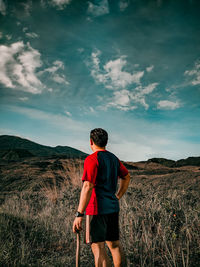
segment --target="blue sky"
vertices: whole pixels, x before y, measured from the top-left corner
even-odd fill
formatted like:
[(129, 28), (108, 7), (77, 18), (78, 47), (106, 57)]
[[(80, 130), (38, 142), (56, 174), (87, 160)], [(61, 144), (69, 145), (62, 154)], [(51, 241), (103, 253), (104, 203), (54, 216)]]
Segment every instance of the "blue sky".
[(176, 160), (192, 156), (200, 156), (200, 12), (200, 4), (198, 0), (179, 0), (175, 1), (153, 0), (102, 0), (98, 1), (70, 0), (12, 1), (0, 0), (0, 134), (17, 135), (45, 145), (65, 145), (73, 147), (88, 153), (92, 153), (89, 146), (89, 133), (91, 129), (98, 127), (106, 129), (109, 135), (109, 141), (107, 149), (115, 153), (121, 160), (136, 161), (146, 160), (153, 157), (162, 157)]

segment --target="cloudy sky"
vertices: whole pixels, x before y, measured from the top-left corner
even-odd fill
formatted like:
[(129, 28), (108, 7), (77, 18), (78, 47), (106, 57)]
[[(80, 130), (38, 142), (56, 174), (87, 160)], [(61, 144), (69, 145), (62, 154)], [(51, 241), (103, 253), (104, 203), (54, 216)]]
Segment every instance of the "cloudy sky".
[(91, 129), (98, 127), (106, 129), (109, 135), (109, 142), (107, 149), (113, 152), (122, 160), (135, 161), (146, 160), (153, 157), (162, 157), (176, 160), (192, 156), (200, 156), (200, 15), (200, 2), (196, 0), (87, 0), (27, 0), (20, 1), (0, 0), (0, 134), (16, 135), (27, 138), (38, 143), (51, 146), (64, 145), (73, 147), (88, 153), (92, 153), (89, 146), (89, 133)]

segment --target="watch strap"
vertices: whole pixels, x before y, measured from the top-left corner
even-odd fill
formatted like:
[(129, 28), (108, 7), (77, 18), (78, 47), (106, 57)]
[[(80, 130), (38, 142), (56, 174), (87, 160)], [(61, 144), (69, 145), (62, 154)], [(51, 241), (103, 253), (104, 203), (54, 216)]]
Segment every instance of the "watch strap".
[(76, 217), (83, 217), (84, 215), (84, 213), (80, 213), (78, 210), (76, 213)]

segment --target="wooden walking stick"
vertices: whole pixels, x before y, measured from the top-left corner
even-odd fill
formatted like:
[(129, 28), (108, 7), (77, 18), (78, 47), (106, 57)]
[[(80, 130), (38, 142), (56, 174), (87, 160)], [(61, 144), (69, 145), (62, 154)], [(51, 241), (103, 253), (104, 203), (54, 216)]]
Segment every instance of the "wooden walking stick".
[[(85, 242), (86, 244), (90, 244), (91, 243), (90, 232), (90, 222), (93, 216), (89, 215), (86, 215), (85, 234)], [(77, 234), (77, 239), (76, 256), (76, 267), (79, 267), (80, 265), (80, 232), (77, 228), (76, 232)]]
[(85, 235), (85, 242), (86, 244), (90, 244), (91, 243), (90, 230), (90, 223), (93, 216), (91, 215), (86, 215), (86, 220)]
[(80, 234), (79, 230), (76, 230), (77, 236), (77, 240), (76, 255), (76, 267), (79, 267), (80, 265)]

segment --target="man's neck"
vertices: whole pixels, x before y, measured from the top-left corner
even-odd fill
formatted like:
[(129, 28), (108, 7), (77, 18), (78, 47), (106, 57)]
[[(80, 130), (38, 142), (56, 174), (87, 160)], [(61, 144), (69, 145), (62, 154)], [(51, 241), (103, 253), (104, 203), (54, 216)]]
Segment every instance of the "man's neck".
[(93, 150), (93, 152), (105, 150), (107, 149), (104, 147), (94, 147)]

